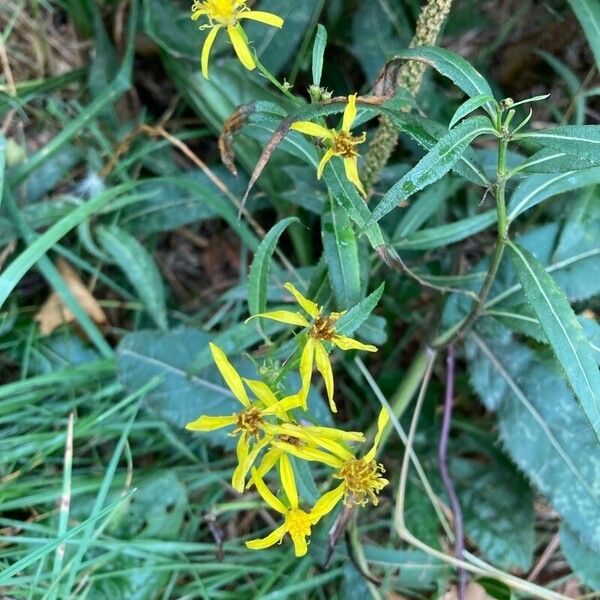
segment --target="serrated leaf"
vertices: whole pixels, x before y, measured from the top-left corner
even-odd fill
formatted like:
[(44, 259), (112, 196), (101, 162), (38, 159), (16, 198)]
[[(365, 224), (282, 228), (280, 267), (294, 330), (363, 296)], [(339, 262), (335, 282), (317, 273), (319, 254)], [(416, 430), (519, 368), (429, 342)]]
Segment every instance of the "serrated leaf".
[(495, 130), (491, 127), (489, 119), (482, 117), (475, 117), (464, 121), (442, 137), (424, 157), (386, 193), (373, 212), (369, 225), (378, 221), (395, 208), (401, 200), (405, 200), (415, 193), (439, 179), (449, 171), (469, 145), (475, 138), (485, 134), (495, 135)]
[(342, 207), (330, 200), (329, 208), (323, 214), (321, 220), (321, 231), (325, 258), (329, 272), (329, 278), (336, 301), (336, 305), (339, 310), (345, 310), (356, 305), (361, 299), (361, 271), (359, 261), (357, 238), (349, 218)]
[(320, 86), (323, 67), (323, 58), (327, 43), (327, 29), (322, 25), (318, 23), (312, 54), (312, 70), (313, 84), (316, 86)]
[(600, 125), (573, 125), (544, 130), (528, 132), (521, 134), (516, 134), (515, 138), (534, 142), (545, 147), (551, 148), (555, 150), (598, 163), (600, 160)]
[(148, 314), (161, 329), (167, 329), (166, 303), (164, 285), (159, 271), (152, 257), (136, 238), (117, 226), (101, 227), (96, 228), (96, 234), (105, 252), (110, 255), (134, 288), (145, 307)]
[[(467, 61), (459, 55), (442, 48), (430, 46), (421, 46), (404, 50), (393, 57), (420, 61), (425, 63), (453, 81), (453, 83), (471, 97), (475, 97), (483, 95), (493, 98), (493, 93), (485, 78)], [(484, 104), (488, 113), (494, 118), (498, 104), (493, 100)]]
[(560, 544), (562, 552), (573, 571), (583, 583), (594, 590), (600, 590), (600, 570), (597, 568), (600, 563), (600, 550), (594, 550), (587, 544), (567, 526), (563, 524), (560, 530)]
[(600, 375), (592, 352), (584, 332), (563, 292), (530, 252), (514, 243), (510, 243), (509, 249), (510, 256), (525, 294), (535, 313), (547, 339), (588, 419), (600, 441)]
[(492, 338), (471, 336), (467, 350), (469, 374), (474, 389), (488, 409), (497, 412), (500, 435), (505, 449), (533, 483), (548, 499), (572, 529), (594, 546), (598, 546), (600, 538), (600, 480), (596, 475), (600, 466), (600, 445), (563, 379), (533, 351), (527, 347), (511, 341), (509, 333), (498, 325)]
[(489, 95), (484, 94), (471, 97), (458, 107), (453, 116), (447, 128), (451, 129), (457, 122), (484, 105), (494, 101), (493, 97)]
[(383, 282), (378, 288), (358, 304), (346, 312), (336, 323), (336, 329), (340, 334), (348, 336), (352, 335), (367, 319), (377, 305), (383, 293), (385, 286)]
[(451, 475), (459, 497), (463, 514), (466, 534), (492, 563), (505, 570), (528, 571), (533, 558), (534, 542), (534, 525), (533, 494), (529, 485), (505, 456), (482, 435), (462, 434), (451, 447), (454, 457), (450, 464)]
[(600, 167), (575, 171), (571, 170), (566, 172), (555, 174), (545, 174), (531, 175), (520, 183), (511, 196), (508, 206), (508, 219), (511, 221), (530, 208), (549, 198), (562, 193), (590, 185), (600, 183)]
[(261, 242), (255, 254), (250, 270), (248, 282), (248, 305), (250, 314), (253, 315), (261, 312), (265, 312), (267, 305), (267, 287), (273, 254), (281, 235), (290, 224), (300, 220), (296, 217), (288, 217), (277, 223), (267, 234)]
[(567, 0), (578, 19), (585, 33), (595, 58), (596, 65), (600, 70), (600, 3), (596, 0)]
[[(214, 364), (210, 364), (192, 375), (188, 374), (196, 356), (206, 348), (211, 338), (208, 334), (192, 329), (180, 329), (168, 332), (163, 332), (148, 330), (131, 333), (124, 337), (117, 350), (118, 379), (127, 390), (135, 390), (155, 376), (162, 377), (161, 383), (147, 394), (145, 401), (160, 417), (181, 428), (201, 415), (217, 415), (231, 414), (239, 410), (240, 405), (225, 385), (219, 372)], [(231, 443), (231, 439), (224, 430), (203, 434), (213, 443)]]

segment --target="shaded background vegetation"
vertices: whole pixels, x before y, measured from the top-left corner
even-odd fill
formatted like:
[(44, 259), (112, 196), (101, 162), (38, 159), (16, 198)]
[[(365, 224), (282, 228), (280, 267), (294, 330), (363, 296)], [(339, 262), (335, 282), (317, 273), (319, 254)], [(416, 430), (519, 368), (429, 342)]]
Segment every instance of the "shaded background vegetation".
[[(248, 204), (253, 219), (236, 219), (239, 202), (268, 132), (256, 127), (236, 139), (238, 178), (221, 165), (216, 140), (227, 117), (244, 101), (275, 98), (263, 79), (242, 70), (222, 43), (207, 82), (200, 77), (198, 56), (204, 36), (189, 19), (188, 5), (171, 0), (144, 0), (132, 27), (132, 4), (87, 0), (3, 0), (0, 15), (2, 37), (0, 115), (2, 120), (5, 196), (0, 207), (0, 271), (40, 234), (77, 208), (90, 207), (88, 217), (54, 243), (46, 257), (26, 272), (0, 310), (0, 528), (0, 565), (31, 557), (0, 590), (14, 598), (368, 598), (369, 590), (357, 558), (343, 540), (329, 569), (323, 569), (326, 526), (314, 536), (309, 556), (298, 561), (286, 545), (263, 552), (248, 552), (242, 542), (255, 534), (255, 518), (266, 528), (272, 521), (254, 495), (238, 496), (228, 484), (235, 456), (218, 442), (186, 433), (181, 426), (223, 399), (205, 386), (219, 381), (205, 346), (214, 336), (250, 370), (249, 350), (260, 360), (262, 336), (245, 325), (248, 268), (259, 241), (278, 219), (297, 215), (303, 223), (286, 231), (278, 247), (307, 281), (323, 266), (319, 218), (327, 197), (312, 173), (284, 151), (275, 153)], [(591, 486), (598, 484), (598, 447), (587, 439), (580, 415), (556, 407), (572, 394), (556, 374), (536, 329), (509, 316), (527, 313), (522, 295), (513, 294), (479, 325), (484, 344), (461, 347), (450, 467), (463, 508), (469, 550), (500, 567), (576, 597), (600, 588), (598, 548), (593, 548), (600, 515), (531, 424), (523, 405), (509, 400), (506, 382), (494, 374), (486, 349), (506, 359), (506, 366), (572, 456), (587, 458), (581, 469)], [(550, 92), (549, 101), (536, 105), (532, 125), (599, 123), (598, 73), (592, 50), (568, 2), (456, 0), (439, 44), (469, 59), (493, 84), (498, 97), (522, 98)], [(410, 0), (305, 0), (291, 8), (285, 0), (266, 0), (259, 5), (287, 18), (285, 36), (247, 27), (263, 62), (303, 96), (310, 80), (310, 54), (317, 21), (330, 33), (322, 84), (337, 94), (368, 90), (386, 59), (409, 44), (421, 2)], [(465, 285), (495, 241), (484, 214), (493, 204), (465, 180), (452, 176), (422, 192), (432, 209), (416, 224), (405, 206), (385, 223), (407, 261), (431, 282)], [(516, 228), (567, 291), (600, 357), (600, 332), (595, 313), (600, 290), (598, 190), (584, 184), (531, 210)], [(359, 245), (358, 299), (385, 279), (387, 288), (379, 308), (361, 329), (362, 338), (382, 348), (366, 361), (383, 393), (391, 399), (440, 310), (440, 295), (407, 277), (384, 269)], [(438, 597), (454, 575), (447, 565), (398, 542), (392, 530), (393, 490), (387, 489), (378, 508), (361, 512), (358, 545), (386, 598)], [(338, 357), (337, 405), (346, 428), (368, 430), (380, 408), (373, 391), (348, 357)], [(444, 498), (437, 463), (443, 366), (437, 366), (415, 445), (433, 489)], [(408, 488), (406, 519), (410, 529), (433, 548), (450, 548), (416, 478)], [(464, 97), (439, 76), (428, 73), (418, 101), (420, 111), (446, 124)], [(423, 154), (416, 144), (403, 137), (375, 192), (380, 195)], [(398, 473), (403, 446), (391, 435), (382, 458), (391, 474)], [(285, 264), (276, 256), (268, 300), (281, 303)], [(491, 597), (509, 597), (507, 588), (484, 581)], [(514, 274), (504, 268), (496, 293), (514, 284)], [(312, 403), (325, 421), (330, 417), (316, 389)], [(65, 545), (43, 546), (82, 525)], [(494, 165), (494, 156), (481, 144), (477, 150), (484, 164)], [(67, 290), (77, 302), (67, 307), (57, 299)], [(282, 328), (264, 325), (270, 336)], [(451, 271), (465, 280), (442, 278)]]

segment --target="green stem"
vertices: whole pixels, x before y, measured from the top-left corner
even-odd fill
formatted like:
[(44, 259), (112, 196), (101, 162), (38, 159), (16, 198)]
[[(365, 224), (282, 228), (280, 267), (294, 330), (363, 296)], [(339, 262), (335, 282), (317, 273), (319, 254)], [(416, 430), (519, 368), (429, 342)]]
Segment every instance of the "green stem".
[[(406, 373), (398, 387), (390, 398), (390, 403), (393, 412), (397, 419), (401, 418), (412, 399), (418, 390), (425, 375), (430, 359), (428, 351), (425, 347), (419, 352)], [(389, 422), (383, 431), (378, 449), (378, 455), (381, 455), (391, 431), (391, 425)], [(368, 437), (374, 437), (376, 430), (376, 425), (368, 432)]]
[(255, 55), (254, 59), (257, 67), (260, 73), (278, 89), (287, 97), (291, 100), (297, 105), (302, 106), (304, 103), (293, 95), (290, 91), (284, 84), (280, 83), (270, 71), (261, 63), (259, 59)]
[(507, 170), (507, 151), (509, 140), (507, 122), (502, 127), (499, 116), (498, 127), (503, 136), (500, 142), (498, 154), (497, 174), (495, 190), (497, 217), (497, 237), (487, 273), (477, 301), (472, 307), (468, 315), (454, 327), (439, 335), (431, 344), (433, 348), (439, 348), (449, 344), (465, 332), (479, 317), (483, 311), (485, 303), (497, 274), (508, 238), (508, 223), (506, 207), (506, 183), (509, 177)]

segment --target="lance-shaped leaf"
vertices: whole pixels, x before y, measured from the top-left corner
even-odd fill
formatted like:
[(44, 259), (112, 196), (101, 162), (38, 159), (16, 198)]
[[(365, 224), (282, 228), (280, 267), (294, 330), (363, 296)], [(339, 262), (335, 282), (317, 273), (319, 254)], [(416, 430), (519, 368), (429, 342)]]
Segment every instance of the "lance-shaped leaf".
[(532, 254), (517, 244), (509, 243), (509, 251), (511, 259), (524, 292), (536, 315), (543, 331), (554, 353), (566, 375), (567, 380), (579, 401), (599, 440), (600, 440), (600, 374), (587, 338), (570, 305), (563, 292)]
[(508, 208), (508, 219), (512, 221), (523, 212), (545, 200), (561, 193), (573, 190), (590, 185), (600, 183), (600, 166), (576, 171), (571, 170), (562, 173), (540, 174), (531, 175), (520, 183), (511, 196)]
[(124, 230), (116, 226), (106, 227), (97, 227), (96, 233), (104, 249), (113, 259), (133, 286), (145, 306), (147, 312), (159, 328), (166, 329), (167, 324), (165, 290), (160, 273), (152, 257), (137, 239)]
[(591, 48), (594, 54), (596, 64), (600, 69), (600, 3), (596, 0), (568, 0), (571, 8), (577, 17), (585, 33)]
[(528, 132), (523, 134), (516, 134), (515, 139), (531, 141), (548, 148), (596, 162), (600, 162), (600, 125), (582, 125), (578, 126), (567, 126), (544, 130)]
[(321, 220), (322, 228), (322, 238), (325, 258), (329, 272), (329, 277), (335, 297), (338, 309), (347, 309), (357, 304), (361, 297), (361, 270), (359, 261), (358, 242), (351, 221), (343, 208), (331, 199), (329, 209), (324, 212)]
[(487, 134), (496, 135), (495, 131), (491, 126), (489, 119), (482, 117), (476, 117), (464, 121), (442, 137), (422, 159), (387, 192), (375, 209), (368, 225), (378, 221), (395, 208), (399, 202), (408, 198), (414, 193), (435, 182), (448, 172), (475, 138)]
[(465, 92), (469, 97), (488, 96), (492, 98), (483, 105), (489, 114), (494, 118), (497, 108), (497, 104), (493, 98), (493, 93), (487, 81), (470, 63), (460, 56), (443, 48), (427, 46), (421, 46), (405, 50), (397, 54), (393, 60), (397, 58), (415, 60), (427, 64), (446, 77), (452, 80), (454, 84)]
[(363, 300), (344, 314), (336, 323), (336, 330), (343, 335), (350, 336), (365, 322), (379, 302), (384, 290), (385, 285), (383, 282), (378, 288)]
[(448, 126), (449, 129), (453, 129), (451, 128), (462, 119), (476, 110), (482, 107), (488, 103), (495, 101), (492, 97), (484, 94), (472, 97), (467, 100), (457, 108)]
[(288, 217), (278, 222), (267, 234), (261, 242), (255, 254), (250, 270), (248, 282), (248, 306), (250, 314), (257, 314), (266, 311), (267, 303), (267, 285), (272, 261), (272, 257), (279, 239), (286, 228), (292, 223), (300, 221), (297, 217)]

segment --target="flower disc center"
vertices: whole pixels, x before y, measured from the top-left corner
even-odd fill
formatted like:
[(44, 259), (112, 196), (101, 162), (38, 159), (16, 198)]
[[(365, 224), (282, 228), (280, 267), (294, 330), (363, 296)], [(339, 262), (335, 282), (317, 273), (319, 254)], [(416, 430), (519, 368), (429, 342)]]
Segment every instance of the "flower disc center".
[(353, 458), (345, 463), (343, 467), (337, 472), (336, 477), (344, 480), (347, 488), (346, 501), (351, 499), (353, 503), (361, 505), (367, 504), (370, 500), (375, 505), (379, 504), (377, 495), (389, 482), (381, 476), (385, 471), (383, 465), (377, 463), (373, 460), (369, 461)]

